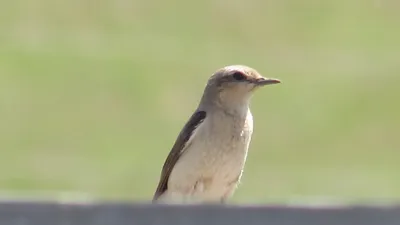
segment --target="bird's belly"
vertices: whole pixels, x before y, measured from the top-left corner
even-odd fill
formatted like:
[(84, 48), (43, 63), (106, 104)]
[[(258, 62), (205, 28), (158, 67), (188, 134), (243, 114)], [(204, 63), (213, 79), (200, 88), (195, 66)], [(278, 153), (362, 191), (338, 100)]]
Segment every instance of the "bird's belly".
[(187, 148), (176, 163), (170, 175), (168, 182), (168, 192), (191, 198), (199, 199), (201, 201), (218, 201), (227, 198), (232, 194), (240, 180), (245, 163), (252, 132), (252, 117), (249, 111), (244, 117), (230, 117), (223, 113), (215, 114), (203, 123), (195, 132), (188, 144)]
[(171, 174), (168, 185), (170, 190), (185, 194), (185, 195), (194, 196), (204, 200), (218, 200), (231, 193), (235, 188), (241, 177), (247, 154), (248, 144), (246, 140), (238, 142), (220, 142), (223, 143), (228, 143), (224, 146), (214, 146), (212, 147), (206, 143), (193, 143), (190, 150), (184, 154), (175, 166)]

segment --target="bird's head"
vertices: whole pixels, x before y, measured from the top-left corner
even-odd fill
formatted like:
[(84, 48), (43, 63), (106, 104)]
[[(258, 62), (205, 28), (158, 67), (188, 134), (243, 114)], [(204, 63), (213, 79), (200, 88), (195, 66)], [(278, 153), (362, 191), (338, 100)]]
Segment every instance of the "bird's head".
[(204, 94), (209, 96), (207, 98), (213, 99), (217, 101), (221, 104), (227, 104), (232, 105), (239, 104), (248, 103), (254, 91), (260, 87), (272, 84), (277, 84), (281, 81), (277, 79), (263, 77), (259, 72), (254, 69), (247, 66), (241, 65), (230, 65), (222, 68), (218, 70), (210, 77)]

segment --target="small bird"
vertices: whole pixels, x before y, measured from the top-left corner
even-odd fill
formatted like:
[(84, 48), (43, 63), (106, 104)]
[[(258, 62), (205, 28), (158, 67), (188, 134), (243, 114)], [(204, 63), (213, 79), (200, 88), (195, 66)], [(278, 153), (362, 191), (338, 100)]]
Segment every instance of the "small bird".
[(159, 183), (153, 198), (153, 202), (182, 204), (187, 203), (225, 203), (233, 194), (241, 179), (253, 130), (253, 118), (249, 106), (251, 97), (256, 89), (265, 85), (281, 83), (279, 79), (266, 78), (260, 75), (255, 69), (242, 65), (230, 65), (217, 70), (209, 79), (203, 93), (202, 97), (198, 106), (179, 134), (163, 166)]

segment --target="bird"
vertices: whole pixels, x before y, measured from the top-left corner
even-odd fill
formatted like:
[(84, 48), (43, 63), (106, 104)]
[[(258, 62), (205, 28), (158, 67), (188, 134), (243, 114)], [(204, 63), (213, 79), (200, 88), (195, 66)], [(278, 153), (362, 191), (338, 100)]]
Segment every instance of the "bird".
[(244, 65), (229, 65), (218, 69), (211, 75), (206, 84), (198, 106), (181, 130), (170, 151), (163, 165), (158, 185), (153, 196), (152, 203), (179, 204), (211, 203), (224, 204), (232, 197), (241, 179), (243, 172), (253, 131), (253, 117), (249, 107), (254, 92), (261, 87), (268, 85), (282, 83), (279, 79), (263, 77), (255, 68)]

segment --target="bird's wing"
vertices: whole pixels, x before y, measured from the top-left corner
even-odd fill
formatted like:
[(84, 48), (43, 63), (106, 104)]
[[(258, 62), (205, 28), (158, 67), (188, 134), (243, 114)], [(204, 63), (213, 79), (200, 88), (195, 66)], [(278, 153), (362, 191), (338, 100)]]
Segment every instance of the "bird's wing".
[(185, 152), (188, 142), (193, 134), (195, 129), (203, 122), (206, 117), (206, 111), (196, 111), (190, 118), (183, 128), (175, 142), (166, 160), (162, 169), (161, 176), (158, 186), (154, 195), (153, 200), (155, 200), (168, 189), (167, 184), (172, 170), (176, 163), (179, 159), (181, 155)]

